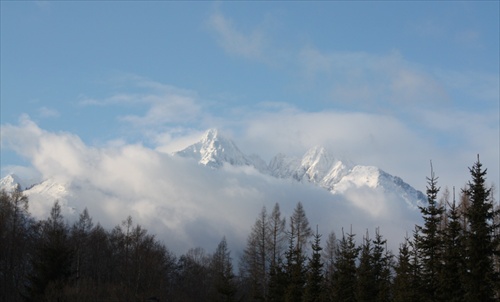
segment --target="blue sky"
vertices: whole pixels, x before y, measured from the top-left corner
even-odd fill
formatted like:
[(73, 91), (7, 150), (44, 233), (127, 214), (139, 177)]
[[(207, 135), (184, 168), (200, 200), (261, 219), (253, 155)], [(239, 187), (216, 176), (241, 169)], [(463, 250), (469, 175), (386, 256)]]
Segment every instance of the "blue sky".
[(95, 149), (140, 144), (156, 152), (170, 152), (191, 143), (207, 128), (217, 127), (233, 138), (244, 152), (259, 154), (267, 160), (277, 152), (300, 154), (313, 145), (327, 145), (335, 153), (359, 163), (376, 165), (403, 178), (420, 190), (424, 190), (429, 160), (432, 159), (443, 186), (461, 186), (468, 178), (467, 170), (478, 152), (490, 173), (490, 180), (499, 186), (499, 114), (499, 68), (499, 1), (379, 2), (163, 2), (117, 1), (27, 2), (1, 1), (1, 8), (1, 116), (2, 133), (1, 158), (2, 174), (32, 170), (44, 176), (54, 173), (32, 142), (41, 138), (33, 133), (51, 133), (56, 141), (76, 137), (84, 146)]

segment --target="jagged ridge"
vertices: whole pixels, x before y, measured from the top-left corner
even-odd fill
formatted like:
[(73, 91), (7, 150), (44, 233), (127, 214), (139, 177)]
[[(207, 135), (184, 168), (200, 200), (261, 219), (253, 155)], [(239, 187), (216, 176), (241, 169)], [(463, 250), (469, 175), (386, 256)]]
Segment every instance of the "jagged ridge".
[(413, 208), (425, 201), (425, 195), (415, 189), (401, 179), (373, 166), (356, 165), (349, 161), (336, 158), (324, 147), (316, 146), (307, 151), (301, 158), (289, 157), (282, 153), (278, 154), (267, 164), (257, 156), (250, 157), (241, 152), (233, 141), (222, 136), (214, 129), (207, 131), (199, 142), (174, 154), (195, 159), (201, 164), (214, 168), (220, 168), (225, 163), (238, 166), (251, 166), (264, 173), (283, 179), (293, 179), (300, 182), (309, 182), (322, 187), (335, 194), (340, 194), (348, 190), (362, 187), (379, 188), (398, 195)]

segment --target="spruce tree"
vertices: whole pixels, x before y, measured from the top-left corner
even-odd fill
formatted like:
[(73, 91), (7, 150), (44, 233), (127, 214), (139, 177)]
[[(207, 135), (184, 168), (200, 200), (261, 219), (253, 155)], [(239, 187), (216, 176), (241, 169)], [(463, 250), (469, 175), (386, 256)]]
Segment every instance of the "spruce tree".
[(331, 232), (328, 237), (326, 241), (325, 247), (322, 254), (323, 258), (324, 268), (324, 287), (323, 292), (322, 301), (334, 301), (334, 279), (336, 267), (336, 257), (338, 249), (338, 242), (335, 233)]
[(356, 262), (360, 249), (356, 246), (354, 238), (355, 236), (351, 231), (347, 236), (343, 233), (338, 249), (336, 257), (336, 269), (334, 275), (334, 301), (355, 302), (356, 300)]
[(443, 236), (443, 250), (442, 265), (440, 275), (440, 280), (438, 293), (441, 301), (454, 301), (452, 302), (464, 301), (464, 283), (463, 283), (466, 271), (465, 269), (464, 238), (463, 230), (461, 226), (459, 213), (456, 205), (454, 189), (453, 190), (453, 202), (449, 205), (449, 209), (447, 213), (448, 221)]
[(268, 297), (268, 301), (277, 302), (282, 302), (286, 300), (284, 300), (285, 292), (288, 286), (289, 279), (287, 274), (285, 270), (285, 265), (280, 256), (275, 262), (271, 264), (269, 276)]
[(212, 257), (210, 267), (211, 275), (212, 273), (213, 290), (210, 297), (212, 301), (225, 301), (227, 302), (234, 301), (236, 292), (235, 276), (233, 272), (232, 261), (225, 236), (218, 245)]
[(376, 230), (375, 238), (373, 241), (372, 266), (374, 282), (375, 284), (375, 301), (380, 302), (385, 302), (390, 301), (392, 294), (391, 290), (392, 288), (392, 275), (393, 255), (386, 248), (387, 240), (383, 239), (378, 228)]
[(416, 225), (413, 235), (413, 241), (410, 242), (410, 267), (412, 276), (411, 277), (411, 286), (410, 301), (417, 302), (426, 301), (424, 295), (421, 294), (425, 290), (422, 275), (423, 275), (422, 254), (420, 247), (421, 245), (421, 237), (419, 234), (419, 229)]
[(467, 263), (466, 300), (472, 302), (479, 301), (486, 302), (495, 300), (495, 287), (498, 280), (494, 273), (493, 262), (493, 257), (496, 248), (493, 236), (493, 232), (495, 227), (493, 221), (494, 215), (493, 206), (490, 200), (491, 189), (486, 187), (486, 178), (487, 170), (483, 168), (478, 156), (477, 160), (469, 170), (472, 178), (468, 183), (467, 188), (465, 192), (470, 201), (470, 206), (466, 214), (469, 224), (469, 231), (467, 235)]
[(298, 237), (296, 228), (296, 224), (294, 224), (292, 218), (291, 222), (289, 236), (289, 245), (285, 255), (286, 257), (286, 261), (285, 272), (288, 279), (284, 297), (286, 302), (298, 301), (302, 301), (303, 294), (304, 290), (306, 269), (305, 264), (306, 258), (298, 242)]
[(312, 250), (312, 255), (309, 260), (307, 276), (306, 284), (304, 294), (304, 301), (309, 302), (317, 302), (322, 301), (323, 291), (323, 264), (321, 254), (322, 248), (320, 244), (321, 236), (318, 231), (318, 226), (316, 232), (314, 236), (314, 240), (311, 246)]
[(302, 301), (304, 291), (306, 268), (306, 260), (305, 251), (307, 240), (311, 237), (312, 233), (306, 214), (301, 202), (298, 202), (290, 220), (290, 229), (288, 236), (289, 245), (286, 254), (286, 265), (285, 270), (289, 280), (285, 292), (285, 301)]
[(357, 287), (356, 296), (358, 302), (371, 301), (376, 297), (376, 287), (375, 280), (373, 263), (372, 258), (373, 249), (372, 242), (367, 231), (366, 235), (363, 239), (363, 243), (360, 250), (359, 264), (357, 268)]
[(439, 283), (439, 273), (441, 258), (441, 235), (440, 228), (444, 209), (437, 204), (437, 195), (440, 189), (437, 186), (437, 178), (434, 174), (431, 162), (431, 176), (427, 178), (428, 185), (426, 190), (427, 194), (427, 205), (419, 207), (425, 224), (419, 228), (420, 234), (418, 245), (422, 259), (422, 270), (423, 294), (426, 301), (437, 301), (437, 287)]
[(413, 280), (412, 282), (413, 274), (411, 264), (411, 255), (409, 239), (410, 238), (406, 237), (404, 242), (400, 244), (399, 251), (396, 264), (394, 268), (395, 274), (394, 282), (393, 287), (393, 302), (410, 302), (414, 301), (413, 297), (415, 293), (415, 289), (413, 287)]

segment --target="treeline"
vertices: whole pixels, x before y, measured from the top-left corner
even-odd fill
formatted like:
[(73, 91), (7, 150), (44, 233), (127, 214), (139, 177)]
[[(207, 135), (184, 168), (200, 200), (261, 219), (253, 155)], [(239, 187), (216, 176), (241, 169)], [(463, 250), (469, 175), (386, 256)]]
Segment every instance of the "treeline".
[(427, 187), (427, 204), (420, 207), (423, 221), (401, 245), (395, 254), (387, 249), (387, 242), (377, 228), (372, 239), (368, 230), (358, 245), (352, 231), (344, 231), (337, 237), (333, 231), (324, 239), (317, 228), (311, 228), (302, 204), (298, 203), (288, 221), (282, 216), (278, 202), (269, 214), (265, 206), (256, 219), (237, 267), (233, 267), (233, 260), (224, 237), (212, 254), (201, 248), (194, 248), (178, 258), (161, 242), (139, 225), (134, 225), (131, 216), (110, 231), (94, 223), (86, 209), (81, 213), (78, 221), (71, 225), (66, 224), (59, 203), (55, 203), (48, 218), (40, 221), (33, 219), (28, 210), (28, 199), (20, 191), (0, 192), (0, 301), (298, 301), (405, 301), (500, 301), (500, 207), (494, 205), (492, 190), (486, 184), (486, 171), (478, 159), (470, 169), (471, 179), (461, 191), (458, 202), (446, 188), (438, 200), (439, 189), (432, 168)]

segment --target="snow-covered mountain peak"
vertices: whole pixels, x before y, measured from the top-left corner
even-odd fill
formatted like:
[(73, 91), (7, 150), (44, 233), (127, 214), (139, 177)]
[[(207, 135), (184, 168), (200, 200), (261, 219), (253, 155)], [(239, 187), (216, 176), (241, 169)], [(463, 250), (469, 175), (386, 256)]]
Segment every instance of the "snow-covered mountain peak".
[(201, 142), (203, 142), (209, 144), (219, 139), (219, 133), (218, 129), (214, 128), (210, 128), (212, 129), (208, 129), (203, 135), (200, 141)]
[(198, 142), (180, 151), (175, 153), (175, 155), (196, 159), (200, 164), (214, 168), (218, 168), (222, 167), (224, 163), (237, 166), (253, 166), (260, 170), (268, 167), (263, 167), (262, 160), (256, 156), (248, 156), (241, 152), (233, 141), (221, 135), (217, 129), (208, 129)]
[(324, 147), (320, 146), (315, 146), (308, 150), (302, 159), (302, 164), (305, 165), (317, 166), (320, 165), (330, 165), (334, 159), (333, 157)]
[(11, 192), (15, 190), (22, 190), (22, 182), (17, 175), (13, 174), (9, 174), (0, 180), (0, 190), (4, 190), (7, 192)]
[(22, 191), (32, 187), (38, 183), (40, 181), (36, 178), (30, 178), (28, 179), (19, 177), (19, 176), (13, 173), (11, 173), (0, 179), (0, 190), (5, 190), (6, 192), (10, 192), (14, 190), (14, 189), (18, 189)]

